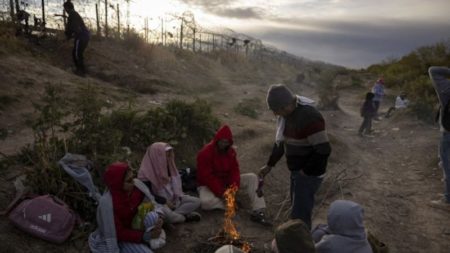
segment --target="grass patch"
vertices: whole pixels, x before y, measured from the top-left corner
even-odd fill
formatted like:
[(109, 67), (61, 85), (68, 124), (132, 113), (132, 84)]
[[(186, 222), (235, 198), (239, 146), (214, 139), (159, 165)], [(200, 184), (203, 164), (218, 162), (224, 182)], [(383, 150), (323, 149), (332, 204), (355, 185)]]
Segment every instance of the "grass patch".
[(239, 114), (255, 119), (258, 118), (258, 112), (261, 108), (261, 101), (257, 98), (252, 98), (250, 99), (245, 99), (241, 102), (240, 102), (234, 107), (234, 111)]

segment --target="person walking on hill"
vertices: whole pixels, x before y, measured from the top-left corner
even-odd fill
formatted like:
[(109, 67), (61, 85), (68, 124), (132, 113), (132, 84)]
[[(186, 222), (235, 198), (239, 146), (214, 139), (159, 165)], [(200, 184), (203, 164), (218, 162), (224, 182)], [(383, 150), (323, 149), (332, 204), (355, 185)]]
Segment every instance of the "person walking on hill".
[(384, 80), (381, 76), (375, 83), (372, 89), (372, 91), (374, 94), (373, 103), (374, 101), (375, 109), (375, 119), (378, 119), (378, 111), (384, 96), (385, 95), (384, 90)]
[(363, 134), (370, 134), (372, 130), (371, 131), (372, 121), (373, 118), (376, 114), (376, 107), (375, 107), (373, 99), (375, 95), (371, 92), (366, 93), (366, 98), (360, 110), (361, 117), (365, 118), (364, 119), (360, 127), (358, 132), (361, 137), (363, 137)]
[(431, 204), (445, 207), (450, 210), (450, 163), (449, 159), (450, 151), (450, 117), (449, 107), (450, 95), (450, 68), (444, 67), (438, 67), (434, 66), (429, 68), (428, 72), (434, 88), (437, 94), (440, 105), (439, 115), (440, 129), (442, 133), (440, 144), (440, 158), (443, 170), (444, 170), (445, 184), (446, 188), (445, 189), (444, 197), (437, 200), (433, 200)]
[(73, 59), (76, 69), (75, 74), (82, 76), (86, 75), (86, 68), (84, 62), (84, 52), (87, 47), (90, 37), (89, 31), (85, 25), (83, 20), (79, 14), (75, 11), (73, 3), (68, 0), (63, 5), (64, 9), (68, 14), (68, 19), (67, 24), (65, 28), (65, 34), (67, 39), (69, 40), (74, 37), (74, 46), (72, 51), (72, 55)]
[(269, 108), (278, 117), (275, 143), (268, 161), (259, 171), (259, 176), (264, 178), (281, 158), (285, 154), (288, 168), (291, 172), (290, 181), (290, 190), (292, 206), (291, 219), (302, 219), (311, 229), (311, 221), (312, 211), (314, 204), (314, 196), (322, 183), (326, 170), (328, 158), (331, 153), (331, 148), (325, 128), (325, 121), (320, 113), (317, 109), (303, 101), (300, 96), (296, 96), (284, 85), (278, 84), (270, 86), (267, 96), (267, 103)]

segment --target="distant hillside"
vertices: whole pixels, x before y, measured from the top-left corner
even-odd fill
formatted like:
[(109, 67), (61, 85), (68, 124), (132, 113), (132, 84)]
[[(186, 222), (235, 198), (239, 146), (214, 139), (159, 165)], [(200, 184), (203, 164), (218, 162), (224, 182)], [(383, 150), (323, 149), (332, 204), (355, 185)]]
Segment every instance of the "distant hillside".
[(433, 121), (435, 108), (437, 102), (437, 98), (428, 75), (428, 68), (431, 66), (450, 66), (450, 40), (444, 42), (440, 42), (430, 46), (421, 47), (401, 58), (388, 61), (368, 67), (368, 71), (375, 74), (384, 76), (386, 86), (398, 90), (402, 90), (406, 92), (412, 102), (412, 108), (417, 115), (422, 119), (429, 122)]

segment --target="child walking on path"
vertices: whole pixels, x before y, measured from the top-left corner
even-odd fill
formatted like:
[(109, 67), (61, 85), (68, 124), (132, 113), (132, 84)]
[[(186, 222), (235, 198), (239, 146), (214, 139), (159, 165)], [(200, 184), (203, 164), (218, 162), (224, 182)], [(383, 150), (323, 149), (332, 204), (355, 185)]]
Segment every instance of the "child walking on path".
[(374, 93), (370, 92), (366, 93), (366, 98), (363, 105), (362, 106), (360, 111), (361, 115), (364, 119), (359, 130), (359, 135), (363, 137), (363, 132), (366, 134), (370, 134), (371, 131), (372, 121), (376, 114), (376, 108), (374, 104), (373, 97), (374, 99)]

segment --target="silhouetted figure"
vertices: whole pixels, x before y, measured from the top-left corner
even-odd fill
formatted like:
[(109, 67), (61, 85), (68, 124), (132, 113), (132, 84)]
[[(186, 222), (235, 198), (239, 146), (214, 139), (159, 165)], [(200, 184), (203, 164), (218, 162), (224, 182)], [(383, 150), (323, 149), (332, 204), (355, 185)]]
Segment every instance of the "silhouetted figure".
[(74, 45), (72, 53), (74, 63), (76, 67), (75, 74), (82, 76), (86, 75), (86, 69), (84, 63), (84, 59), (83, 54), (89, 42), (90, 34), (81, 17), (74, 9), (73, 5), (69, 0), (63, 4), (65, 10), (68, 14), (68, 19), (67, 24), (65, 30), (65, 34), (68, 40), (74, 37)]
[[(16, 36), (17, 35), (23, 34), (21, 33), (24, 32), (25, 35), (27, 35), (30, 33), (29, 26), (29, 18), (30, 14), (24, 10), (19, 10), (16, 15), (16, 16), (18, 23), (18, 27), (16, 32)], [(24, 25), (21, 23), (24, 22)], [(22, 27), (23, 28), (23, 32), (22, 29)]]
[(370, 134), (371, 132), (372, 120), (376, 115), (376, 108), (375, 103), (373, 100), (375, 96), (373, 92), (368, 92), (366, 95), (365, 101), (360, 110), (361, 117), (365, 118), (364, 119), (360, 127), (358, 132), (361, 137), (362, 137), (364, 133), (366, 134)]

